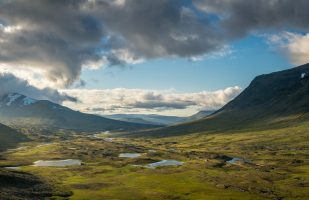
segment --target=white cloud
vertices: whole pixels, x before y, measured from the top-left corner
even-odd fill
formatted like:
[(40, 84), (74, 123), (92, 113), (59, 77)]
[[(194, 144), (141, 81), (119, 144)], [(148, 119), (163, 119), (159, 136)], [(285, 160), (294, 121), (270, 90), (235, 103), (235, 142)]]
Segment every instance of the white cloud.
[(235, 50), (234, 50), (228, 45), (224, 45), (222, 48), (217, 51), (211, 53), (198, 56), (194, 56), (190, 57), (190, 60), (195, 61), (201, 61), (209, 59), (218, 59), (220, 58), (229, 56), (235, 52)]
[(22, 26), (20, 25), (12, 25), (6, 26), (0, 23), (0, 31), (2, 31), (6, 34), (12, 34), (17, 32), (21, 30), (22, 28)]
[(125, 1), (127, 0), (115, 0), (113, 3), (114, 5), (119, 6), (124, 6), (126, 2)]
[(13, 74), (20, 79), (26, 80), (28, 83), (36, 87), (41, 89), (46, 87), (55, 88), (56, 88), (62, 85), (62, 83), (57, 82), (57, 80), (45, 78), (49, 75), (46, 75), (47, 72), (39, 68), (33, 68), (28, 66), (22, 65), (16, 65), (12, 66), (12, 64), (2, 63), (0, 61), (0, 73), (8, 73)]
[(276, 46), (282, 52), (287, 55), (290, 60), (292, 64), (299, 65), (304, 64), (309, 62), (309, 34), (300, 34), (288, 32), (282, 32), (284, 33), (268, 36), (268, 40), (271, 44)]
[(111, 55), (113, 55), (115, 59), (117, 56), (117, 59), (119, 63), (128, 64), (136, 64), (141, 63), (145, 60), (144, 59), (133, 54), (130, 50), (125, 48), (120, 48), (122, 49), (111, 50)]
[(102, 58), (98, 60), (88, 60), (83, 63), (82, 66), (83, 69), (87, 69), (96, 70), (104, 67), (108, 65), (108, 63), (107, 59), (103, 57), (104, 58)]
[(126, 113), (143, 113), (147, 114), (154, 113), (168, 115), (181, 115), (185, 116), (193, 114), (199, 110), (213, 110), (221, 107), (240, 93), (241, 88), (237, 86), (210, 92), (209, 91), (205, 91), (193, 93), (178, 93), (168, 90), (165, 91), (159, 90), (129, 89), (122, 88), (98, 90), (80, 89), (61, 90), (64, 92), (72, 96), (78, 97), (79, 102), (64, 102), (64, 105), (84, 112), (99, 114)]
[(61, 103), (64, 101), (76, 101), (76, 98), (74, 98), (64, 93), (62, 93), (54, 89), (46, 87), (47, 88), (38, 88), (32, 85), (27, 81), (23, 79), (21, 79), (17, 77), (12, 74), (6, 73), (0, 73), (0, 96), (5, 95), (9, 93), (19, 93), (27, 96), (33, 98), (43, 100), (48, 100), (52, 101), (56, 103)]

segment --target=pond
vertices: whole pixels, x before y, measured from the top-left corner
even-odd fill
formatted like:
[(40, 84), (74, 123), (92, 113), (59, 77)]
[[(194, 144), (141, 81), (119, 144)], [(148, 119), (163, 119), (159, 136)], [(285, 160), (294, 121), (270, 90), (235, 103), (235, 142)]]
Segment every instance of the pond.
[(67, 159), (65, 160), (40, 160), (33, 163), (33, 166), (44, 167), (63, 167), (77, 165), (81, 165), (82, 162), (80, 160), (74, 159)]
[(109, 142), (113, 142), (113, 138), (104, 138), (104, 141)]
[(141, 154), (139, 153), (120, 153), (118, 157), (123, 158), (136, 158), (141, 156)]
[(19, 167), (4, 167), (5, 169), (14, 170), (19, 170), (21, 168)]
[(243, 158), (233, 157), (235, 158), (230, 159), (232, 160), (225, 161), (230, 164), (243, 163), (250, 163), (252, 162)]
[(154, 168), (164, 166), (179, 166), (183, 165), (183, 162), (182, 162), (175, 160), (163, 160), (161, 161), (149, 164), (144, 167), (149, 168)]

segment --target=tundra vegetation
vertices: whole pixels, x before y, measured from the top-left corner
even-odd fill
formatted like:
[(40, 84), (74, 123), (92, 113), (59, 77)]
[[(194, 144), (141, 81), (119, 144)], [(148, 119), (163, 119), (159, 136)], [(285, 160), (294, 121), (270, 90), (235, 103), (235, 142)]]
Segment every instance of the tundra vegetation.
[[(88, 135), (62, 131), (55, 134), (27, 134), (33, 141), (21, 143), (17, 149), (5, 151), (1, 155), (0, 165), (2, 168), (0, 174), (1, 185), (6, 184), (4, 177), (9, 176), (14, 172), (12, 187), (8, 189), (0, 189), (0, 193), (4, 199), (15, 195), (16, 199), (30, 199), (34, 197), (52, 199), (164, 199), (309, 199), (309, 157), (308, 152), (309, 122), (304, 122), (293, 126), (261, 130), (234, 131), (229, 133), (221, 132), (209, 134), (203, 132), (180, 136), (141, 138), (125, 138), (120, 135), (110, 140), (105, 139), (111, 135), (102, 134), (97, 135), (89, 134)], [(78, 159), (82, 161), (81, 165), (61, 167), (41, 167), (33, 166), (34, 162), (40, 160), (62, 160), (64, 159)], [(163, 160), (176, 160), (184, 163), (179, 166), (165, 166), (154, 168), (148, 168), (144, 166)], [(122, 153), (140, 153), (141, 156), (133, 158), (118, 157)], [(35, 185), (29, 191), (25, 186), (30, 184)], [(228, 162), (234, 158), (243, 158), (234, 162)], [(18, 167), (18, 169), (4, 169), (3, 167)]]

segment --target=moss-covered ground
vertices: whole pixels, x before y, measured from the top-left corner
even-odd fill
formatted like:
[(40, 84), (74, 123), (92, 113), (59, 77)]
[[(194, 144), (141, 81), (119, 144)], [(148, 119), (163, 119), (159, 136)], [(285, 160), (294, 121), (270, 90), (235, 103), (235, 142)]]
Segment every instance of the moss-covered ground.
[[(112, 142), (104, 139), (105, 135), (99, 138), (83, 135), (68, 136), (64, 133), (51, 137), (47, 136), (20, 145), (26, 147), (3, 153), (0, 162), (0, 166), (21, 166), (20, 170), (40, 177), (54, 187), (53, 199), (99, 200), (106, 199), (122, 199), (129, 200), (150, 199), (174, 200), (240, 199), (309, 199), (309, 123), (304, 123), (300, 125), (271, 130), (221, 133), (197, 133), (183, 136), (160, 138), (114, 138)], [(43, 160), (70, 159), (81, 159), (83, 163), (81, 166), (62, 167), (36, 167), (31, 165), (34, 161)], [(172, 167), (163, 167), (152, 169), (141, 167), (146, 164), (167, 159), (178, 160), (184, 162), (184, 166)], [(140, 158), (119, 158), (118, 153), (135, 152), (143, 154)], [(249, 161), (230, 164), (225, 161), (233, 157), (240, 157)], [(73, 195), (64, 198), (63, 193)]]

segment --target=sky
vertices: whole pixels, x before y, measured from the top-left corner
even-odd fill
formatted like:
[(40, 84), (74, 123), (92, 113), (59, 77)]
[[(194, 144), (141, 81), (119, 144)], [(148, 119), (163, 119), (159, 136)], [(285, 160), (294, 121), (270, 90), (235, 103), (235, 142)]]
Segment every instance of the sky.
[(308, 13), (309, 1), (305, 0), (290, 1), (286, 0), (142, 0), (2, 0), (0, 6), (0, 95), (12, 92), (18, 92), (37, 99), (46, 99), (84, 112), (102, 115), (123, 113), (156, 114), (166, 115), (189, 116), (201, 110), (214, 110), (218, 109), (234, 98), (247, 87), (255, 76), (291, 68), (307, 63), (309, 59), (309, 33)]

